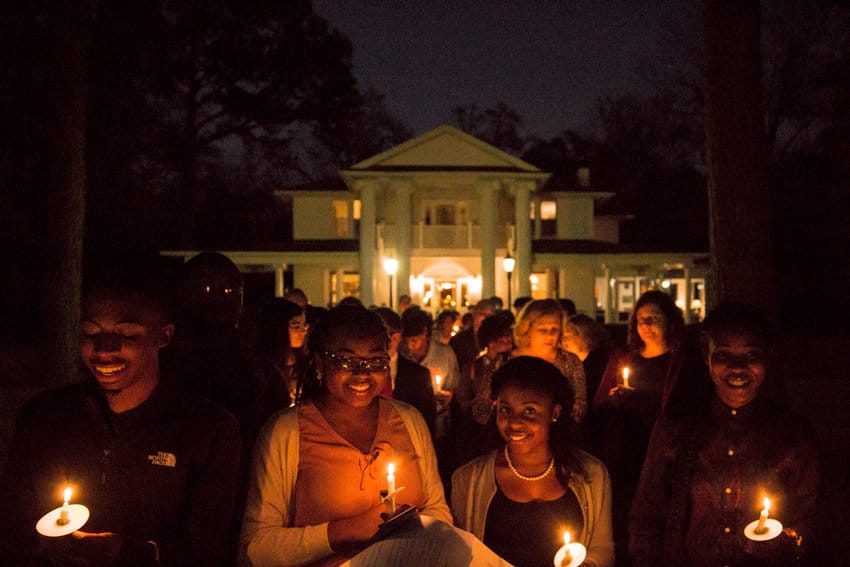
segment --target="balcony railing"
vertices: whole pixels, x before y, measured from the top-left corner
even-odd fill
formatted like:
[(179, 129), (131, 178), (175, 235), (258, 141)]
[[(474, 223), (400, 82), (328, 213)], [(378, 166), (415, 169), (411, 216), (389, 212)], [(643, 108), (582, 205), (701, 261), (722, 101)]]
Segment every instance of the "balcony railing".
[[(481, 229), (479, 225), (470, 223), (463, 225), (427, 225), (423, 223), (411, 226), (410, 244), (412, 248), (438, 248), (461, 249), (477, 249), (481, 247)], [(494, 229), (495, 247), (505, 247), (511, 228), (507, 225), (496, 225)], [(382, 231), (385, 246), (392, 247), (396, 245), (397, 226), (393, 224), (384, 224)]]

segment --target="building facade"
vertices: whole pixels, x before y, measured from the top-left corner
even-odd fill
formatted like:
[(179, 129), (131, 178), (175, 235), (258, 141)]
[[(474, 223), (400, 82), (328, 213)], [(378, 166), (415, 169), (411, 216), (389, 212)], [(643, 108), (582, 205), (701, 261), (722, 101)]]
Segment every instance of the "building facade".
[[(705, 311), (705, 287), (709, 264), (707, 252), (671, 253), (623, 251), (619, 243), (619, 217), (597, 214), (598, 205), (614, 195), (593, 190), (587, 168), (580, 168), (574, 185), (562, 188), (549, 185), (550, 174), (446, 124), (339, 172), (340, 179), (279, 191), (278, 197), (291, 200), (293, 215), (291, 242), (276, 251), (223, 251), (247, 271), (275, 271), (275, 294), (282, 295), (285, 277), (307, 293), (314, 305), (333, 304), (348, 295), (358, 296), (366, 305), (394, 303), (401, 294), (410, 294), (414, 303), (435, 312), (448, 306), (460, 310), (486, 297), (556, 297), (573, 299), (578, 310), (612, 323), (623, 320), (642, 291), (659, 285), (668, 289), (689, 320), (702, 317)], [(506, 272), (504, 258), (513, 258), (513, 273)], [(190, 256), (188, 250), (171, 254)]]

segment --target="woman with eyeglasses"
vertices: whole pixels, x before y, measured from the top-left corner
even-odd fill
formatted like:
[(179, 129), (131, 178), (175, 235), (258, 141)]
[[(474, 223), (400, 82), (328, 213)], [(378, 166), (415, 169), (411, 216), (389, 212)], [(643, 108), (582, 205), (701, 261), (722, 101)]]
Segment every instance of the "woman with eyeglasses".
[(556, 366), (567, 379), (574, 393), (575, 402), (568, 411), (576, 425), (583, 420), (587, 407), (586, 382), (583, 365), (575, 355), (562, 348), (562, 335), (566, 319), (566, 315), (557, 299), (544, 299), (530, 301), (521, 309), (514, 326), (514, 340), (516, 347), (511, 356), (531, 356), (543, 359)]
[(627, 543), (626, 529), (629, 511), (639, 478), (652, 427), (671, 397), (684, 365), (684, 357), (680, 346), (684, 328), (683, 315), (670, 295), (660, 290), (651, 290), (642, 294), (635, 305), (628, 322), (627, 351), (613, 354), (610, 359), (592, 402), (593, 417), (588, 429), (592, 450), (609, 467), (614, 487), (614, 534), (618, 555), (625, 556)]
[(327, 312), (309, 336), (311, 363), (302, 386), (300, 403), (272, 417), (257, 440), (253, 471), (243, 520), (241, 554), (253, 565), (338, 565), (364, 548), (377, 533), (388, 505), (381, 501), (381, 492), (390, 489), (389, 465), (394, 465), (394, 485), (401, 489), (395, 496), (395, 505), (417, 507), (421, 514), (451, 523), (430, 435), (422, 416), (409, 405), (379, 396), (387, 381), (390, 361), (386, 328), (379, 315), (361, 306), (341, 306)]
[(277, 298), (266, 307), (261, 315), (256, 346), (257, 353), (261, 358), (268, 381), (264, 403), (266, 408), (265, 417), (269, 416), (276, 411), (294, 404), (297, 396), (297, 389), (306, 369), (305, 342), (309, 327), (306, 322), (304, 310), (298, 305), (285, 299)]
[(611, 533), (611, 486), (607, 470), (600, 461), (576, 446), (568, 412), (573, 403), (573, 394), (569, 385), (555, 366), (537, 357), (520, 356), (509, 360), (493, 374), (490, 393), (495, 410), (495, 421), (500, 437), (498, 448), (462, 466), (453, 474), (451, 506), (458, 526), (471, 532), (502, 557), (514, 565), (526, 567), (549, 567), (563, 540), (563, 531), (569, 531), (572, 541), (585, 545), (588, 553), (582, 566), (609, 567), (615, 563)]

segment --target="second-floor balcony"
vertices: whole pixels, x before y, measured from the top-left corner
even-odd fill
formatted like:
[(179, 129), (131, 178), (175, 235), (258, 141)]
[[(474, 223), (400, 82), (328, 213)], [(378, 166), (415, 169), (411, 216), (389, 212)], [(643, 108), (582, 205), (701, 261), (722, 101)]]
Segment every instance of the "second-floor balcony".
[[(410, 226), (410, 248), (425, 249), (480, 249), (482, 240), (481, 228), (479, 224), (469, 223), (461, 225), (439, 225), (421, 223)], [(379, 227), (379, 236), (384, 238), (384, 246), (395, 247), (397, 242), (397, 224), (384, 224)], [(511, 225), (495, 225), (493, 237), (497, 248), (506, 246), (512, 231)]]

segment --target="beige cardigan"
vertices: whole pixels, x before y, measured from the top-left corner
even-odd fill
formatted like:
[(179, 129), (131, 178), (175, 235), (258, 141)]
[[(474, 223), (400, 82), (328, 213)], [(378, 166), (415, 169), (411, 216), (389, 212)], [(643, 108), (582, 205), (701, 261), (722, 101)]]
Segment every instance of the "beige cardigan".
[[(587, 557), (584, 564), (596, 567), (611, 567), (614, 563), (614, 549), (611, 520), (611, 484), (607, 469), (601, 461), (586, 452), (575, 449), (590, 477), (590, 482), (586, 482), (581, 478), (572, 478), (568, 486), (576, 496), (583, 512), (583, 527), (578, 541), (587, 547)], [(470, 532), (483, 541), (487, 515), (490, 504), (497, 490), (495, 479), (495, 461), (496, 451), (478, 458), (457, 469), (453, 475), (451, 505), (457, 526)]]
[[(298, 406), (281, 411), (266, 424), (257, 441), (252, 474), (243, 517), (240, 551), (240, 565), (265, 566), (304, 565), (329, 556), (333, 553), (328, 540), (328, 523), (297, 528), (291, 525), (294, 515), (294, 493), (299, 461)], [(417, 455), (423, 484), (424, 503), (420, 513), (451, 524), (452, 520), (438, 471), (436, 457), (428, 429), (420, 413), (411, 406), (397, 400), (386, 400), (397, 410), (404, 422)]]

